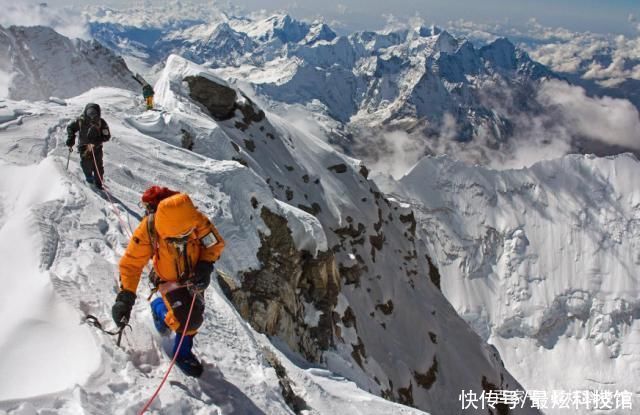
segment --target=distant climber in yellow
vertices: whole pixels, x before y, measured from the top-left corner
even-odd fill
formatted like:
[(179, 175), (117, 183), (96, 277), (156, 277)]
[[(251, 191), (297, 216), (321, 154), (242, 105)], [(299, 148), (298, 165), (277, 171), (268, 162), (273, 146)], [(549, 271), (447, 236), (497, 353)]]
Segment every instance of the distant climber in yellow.
[[(154, 323), (160, 334), (168, 334), (170, 329), (176, 333), (173, 353), (177, 353), (176, 363), (187, 375), (199, 377), (203, 370), (200, 361), (192, 354), (193, 338), (203, 321), (204, 299), (201, 293), (209, 286), (214, 265), (219, 258), (225, 246), (224, 240), (209, 219), (196, 208), (187, 194), (173, 191), (165, 187), (152, 186), (142, 195), (142, 201), (147, 210), (147, 214), (135, 230), (127, 248), (119, 263), (121, 288), (112, 310), (113, 319), (120, 327), (128, 323), (142, 272), (149, 260), (153, 260), (153, 268), (150, 278), (160, 295), (151, 302)], [(195, 293), (195, 302), (188, 327), (186, 322)], [(182, 345), (177, 349), (183, 336)]]
[(137, 81), (142, 87), (142, 91), (145, 102), (146, 110), (150, 110), (154, 108), (154, 90), (152, 86), (138, 73), (134, 74), (136, 75), (132, 75), (133, 79)]

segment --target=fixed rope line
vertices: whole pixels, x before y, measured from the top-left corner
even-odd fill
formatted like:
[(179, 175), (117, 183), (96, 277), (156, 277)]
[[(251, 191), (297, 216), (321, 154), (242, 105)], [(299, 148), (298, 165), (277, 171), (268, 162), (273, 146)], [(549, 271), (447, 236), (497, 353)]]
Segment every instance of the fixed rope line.
[(102, 177), (98, 168), (97, 160), (94, 152), (93, 145), (90, 145), (89, 149), (90, 149), (93, 159), (96, 174), (97, 174), (104, 191), (108, 199), (110, 204), (120, 223), (123, 228), (128, 234), (127, 236), (131, 239), (133, 232), (129, 225), (123, 220), (121, 213), (114, 202), (110, 193)]
[(141, 415), (145, 413), (159, 393), (161, 389), (165, 383), (167, 379), (169, 374), (174, 366), (179, 352), (185, 337), (185, 332), (189, 325), (192, 314), (198, 293), (194, 292), (191, 304), (185, 325), (185, 330), (184, 330), (171, 362), (161, 382), (157, 388), (154, 393), (145, 405), (141, 410), (138, 415)]

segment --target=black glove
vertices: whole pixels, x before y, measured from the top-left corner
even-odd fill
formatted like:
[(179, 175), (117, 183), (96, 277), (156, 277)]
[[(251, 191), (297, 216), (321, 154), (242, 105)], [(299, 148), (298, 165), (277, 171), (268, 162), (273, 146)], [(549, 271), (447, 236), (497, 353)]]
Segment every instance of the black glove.
[(67, 147), (73, 147), (75, 143), (75, 139), (72, 137), (68, 137), (65, 143)]
[(115, 302), (112, 308), (112, 317), (119, 328), (127, 324), (129, 320), (132, 308), (135, 302), (136, 294), (126, 290), (121, 290), (118, 294)]
[(196, 265), (194, 271), (193, 284), (197, 290), (205, 290), (209, 286), (211, 279), (211, 274), (214, 268), (212, 262), (204, 261), (199, 261)]

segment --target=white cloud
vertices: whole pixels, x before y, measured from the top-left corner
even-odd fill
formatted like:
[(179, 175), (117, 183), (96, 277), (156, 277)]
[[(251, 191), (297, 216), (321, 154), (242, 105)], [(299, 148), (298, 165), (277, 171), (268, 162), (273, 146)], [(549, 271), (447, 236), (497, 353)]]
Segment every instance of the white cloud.
[(90, 38), (85, 18), (81, 15), (79, 11), (68, 8), (56, 9), (47, 6), (46, 3), (34, 4), (22, 4), (5, 0), (0, 0), (0, 8), (2, 8), (2, 14), (0, 14), (0, 25), (7, 27), (12, 25), (23, 26), (48, 26), (52, 28), (62, 35), (72, 38), (76, 38), (89, 39)]
[(366, 165), (372, 172), (391, 176), (398, 179), (404, 175), (411, 168), (424, 156), (427, 145), (425, 138), (419, 135), (414, 137), (402, 130), (396, 130), (394, 131), (381, 131), (377, 132), (367, 131), (361, 131), (357, 136), (354, 150), (357, 155), (363, 159)]
[[(640, 37), (618, 36), (588, 32), (576, 32), (563, 28), (552, 28), (543, 26), (536, 19), (530, 19), (526, 27), (522, 29), (501, 25), (478, 24), (463, 20), (448, 22), (451, 32), (465, 36), (476, 42), (487, 43), (500, 36), (505, 36), (512, 39), (518, 39), (518, 46), (526, 50), (533, 59), (548, 66), (556, 72), (579, 73), (587, 79), (593, 79), (604, 85), (615, 85), (627, 79), (639, 79), (640, 69), (635, 67), (640, 63)], [(628, 20), (640, 28), (636, 15), (629, 15)]]
[(538, 95), (539, 100), (551, 111), (557, 110), (561, 118), (563, 125), (572, 135), (585, 137), (605, 143), (640, 150), (640, 115), (635, 107), (628, 100), (618, 99), (608, 97), (596, 98), (588, 97), (584, 89), (580, 87), (570, 85), (561, 81), (553, 80), (543, 84)]

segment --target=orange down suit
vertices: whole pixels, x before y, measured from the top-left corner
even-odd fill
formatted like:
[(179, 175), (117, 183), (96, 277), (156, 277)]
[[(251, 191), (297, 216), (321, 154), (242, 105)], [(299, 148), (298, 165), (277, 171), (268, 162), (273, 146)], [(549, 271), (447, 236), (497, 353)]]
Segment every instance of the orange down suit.
[[(154, 270), (160, 281), (165, 282), (177, 281), (179, 274), (184, 272), (188, 265), (191, 270), (198, 261), (215, 262), (220, 256), (225, 246), (224, 241), (215, 227), (208, 218), (196, 209), (188, 195), (180, 193), (162, 200), (158, 205), (155, 213), (154, 222), (156, 233), (156, 247), (153, 247), (148, 229), (148, 216), (143, 219), (135, 230), (127, 248), (119, 264), (120, 273), (121, 289), (136, 293), (142, 272), (149, 260), (153, 259)], [(164, 239), (188, 234), (191, 230), (186, 251), (189, 259), (189, 265), (185, 264), (185, 258), (179, 254), (176, 248)], [(172, 313), (170, 304), (164, 294), (163, 299), (169, 311), (166, 317), (165, 321), (170, 328), (175, 331), (180, 324)], [(218, 242), (207, 248), (202, 244), (201, 239), (212, 232)]]

